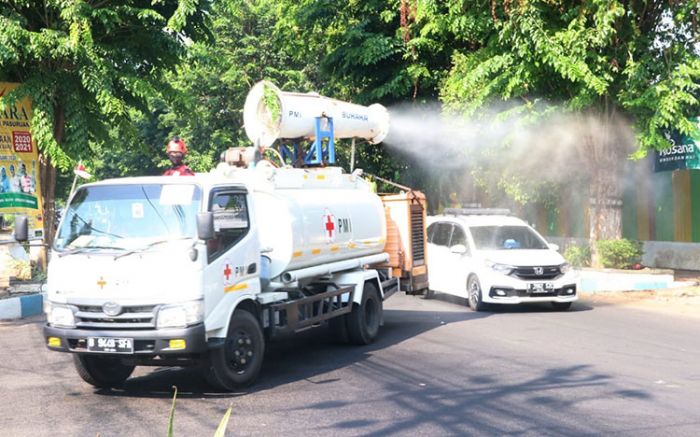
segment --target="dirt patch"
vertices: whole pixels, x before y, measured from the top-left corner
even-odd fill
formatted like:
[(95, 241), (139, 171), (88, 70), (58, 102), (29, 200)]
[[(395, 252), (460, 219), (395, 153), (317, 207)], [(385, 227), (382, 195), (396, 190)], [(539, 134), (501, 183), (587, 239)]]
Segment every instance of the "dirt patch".
[(582, 300), (589, 302), (594, 305), (614, 305), (627, 306), (645, 310), (687, 317), (700, 318), (700, 286), (673, 289), (619, 292), (614, 292), (582, 295)]

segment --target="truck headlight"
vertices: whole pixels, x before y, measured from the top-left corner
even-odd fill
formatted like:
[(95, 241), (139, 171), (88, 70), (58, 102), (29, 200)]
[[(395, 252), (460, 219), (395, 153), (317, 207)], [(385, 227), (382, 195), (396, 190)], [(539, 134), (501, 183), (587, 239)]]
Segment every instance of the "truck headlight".
[(201, 322), (204, 317), (204, 304), (202, 300), (197, 300), (179, 304), (164, 306), (159, 309), (157, 317), (157, 328), (183, 328)]
[(67, 306), (53, 304), (48, 302), (43, 306), (47, 316), (47, 323), (52, 326), (66, 328), (75, 328), (76, 326), (73, 309)]
[(511, 265), (503, 264), (492, 262), (487, 260), (486, 262), (485, 262), (488, 267), (497, 272), (506, 275), (510, 275), (515, 269), (515, 267)]

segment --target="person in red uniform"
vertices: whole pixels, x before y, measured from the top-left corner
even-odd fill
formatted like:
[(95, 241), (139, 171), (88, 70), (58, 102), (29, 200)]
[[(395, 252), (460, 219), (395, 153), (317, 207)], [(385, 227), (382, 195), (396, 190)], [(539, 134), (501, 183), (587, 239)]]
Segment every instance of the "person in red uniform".
[(174, 136), (167, 145), (166, 152), (172, 164), (172, 166), (164, 172), (164, 176), (194, 176), (194, 172), (189, 167), (183, 163), (183, 159), (187, 151), (187, 149), (184, 141), (177, 136)]

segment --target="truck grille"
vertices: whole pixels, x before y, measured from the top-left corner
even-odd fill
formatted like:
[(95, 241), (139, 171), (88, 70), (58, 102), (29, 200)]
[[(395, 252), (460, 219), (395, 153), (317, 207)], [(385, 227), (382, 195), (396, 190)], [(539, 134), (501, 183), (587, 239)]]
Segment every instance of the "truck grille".
[(535, 266), (531, 267), (518, 267), (510, 274), (522, 279), (534, 281), (539, 280), (549, 280), (557, 278), (561, 275), (560, 266)]
[(411, 234), (411, 245), (413, 264), (415, 266), (423, 265), (425, 257), (424, 240), (425, 228), (423, 218), (423, 207), (419, 204), (414, 204), (410, 206)]
[(97, 329), (144, 329), (155, 328), (155, 314), (156, 306), (127, 306), (123, 307), (122, 313), (116, 316), (109, 316), (104, 313), (101, 306), (85, 305), (78, 305), (78, 311), (75, 315), (76, 319), (76, 325), (78, 328)]

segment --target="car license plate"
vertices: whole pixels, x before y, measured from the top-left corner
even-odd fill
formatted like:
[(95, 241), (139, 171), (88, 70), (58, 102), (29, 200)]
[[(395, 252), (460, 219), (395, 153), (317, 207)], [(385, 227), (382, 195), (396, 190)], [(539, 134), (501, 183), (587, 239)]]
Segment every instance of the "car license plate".
[(528, 286), (528, 291), (534, 294), (541, 293), (548, 293), (553, 291), (554, 289), (554, 284), (550, 282), (544, 282), (542, 283), (529, 283)]
[(132, 354), (134, 351), (132, 338), (121, 338), (99, 337), (89, 337), (87, 340), (87, 347), (88, 351), (93, 352), (116, 353)]

